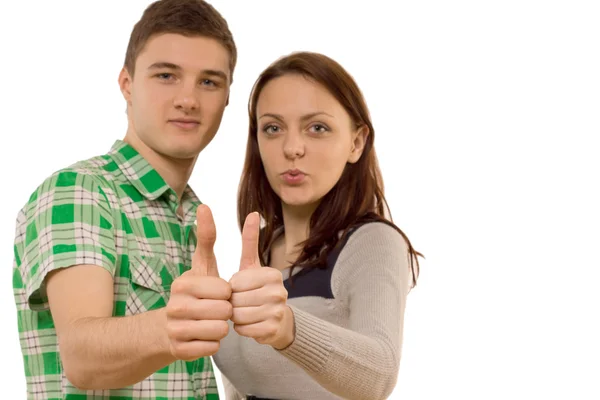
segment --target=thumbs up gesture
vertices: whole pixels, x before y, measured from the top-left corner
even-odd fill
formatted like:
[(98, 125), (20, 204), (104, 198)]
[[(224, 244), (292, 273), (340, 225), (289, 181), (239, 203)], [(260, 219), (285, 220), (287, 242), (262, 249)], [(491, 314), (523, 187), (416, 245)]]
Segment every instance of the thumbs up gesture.
[(260, 218), (258, 213), (251, 213), (246, 218), (242, 232), (242, 251), (240, 263), (240, 270), (231, 277), (230, 282), (232, 293), (230, 301), (233, 306), (232, 319), (235, 331), (240, 335), (255, 339), (258, 343), (270, 345), (277, 349), (282, 349), (290, 345), (294, 339), (294, 320), (293, 313), (287, 304), (288, 293), (284, 286), (281, 272), (277, 269), (261, 266), (258, 253), (259, 233), (259, 226)]
[(197, 212), (197, 246), (193, 255), (191, 268), (173, 281), (171, 288), (171, 296), (166, 308), (167, 323), (166, 328), (172, 355), (178, 359), (187, 360), (194, 360), (201, 357), (215, 354), (219, 350), (220, 342), (227, 334), (229, 329), (227, 321), (232, 317), (232, 306), (229, 301), (231, 294), (231, 288), (228, 282), (219, 277), (215, 255), (213, 249), (216, 238), (216, 229), (210, 209), (204, 205), (199, 205)]

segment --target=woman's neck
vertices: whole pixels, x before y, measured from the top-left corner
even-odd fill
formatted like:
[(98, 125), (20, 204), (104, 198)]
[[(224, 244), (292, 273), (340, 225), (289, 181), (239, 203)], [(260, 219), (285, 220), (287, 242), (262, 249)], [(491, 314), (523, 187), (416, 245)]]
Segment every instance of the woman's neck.
[(310, 231), (310, 224), (311, 216), (318, 205), (298, 207), (282, 204), (282, 211), (284, 230), (283, 241), (280, 245), (283, 247), (283, 251), (286, 260), (295, 261), (301, 253), (302, 249), (302, 244), (309, 237)]

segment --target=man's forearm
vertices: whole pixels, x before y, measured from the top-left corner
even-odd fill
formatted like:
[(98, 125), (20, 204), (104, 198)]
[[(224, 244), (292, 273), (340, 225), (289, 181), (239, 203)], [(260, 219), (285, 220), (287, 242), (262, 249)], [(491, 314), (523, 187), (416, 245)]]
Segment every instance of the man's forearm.
[(67, 377), (73, 385), (82, 389), (110, 389), (126, 387), (141, 381), (156, 371), (176, 361), (171, 354), (165, 327), (166, 319), (165, 308), (133, 316), (98, 318), (84, 318), (74, 321), (67, 336), (60, 340), (61, 351)]

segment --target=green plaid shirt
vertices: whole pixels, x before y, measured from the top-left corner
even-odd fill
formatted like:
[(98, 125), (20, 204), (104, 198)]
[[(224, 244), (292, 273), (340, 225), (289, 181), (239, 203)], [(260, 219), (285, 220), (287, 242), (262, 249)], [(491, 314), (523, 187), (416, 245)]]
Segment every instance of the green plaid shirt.
[(168, 301), (172, 281), (190, 267), (192, 254), (196, 245), (195, 224), (195, 210), (200, 202), (188, 186), (182, 198), (183, 217), (177, 215), (179, 204), (176, 194), (138, 152), (122, 141), (116, 141), (108, 154), (82, 161), (55, 173), (41, 184), (18, 215), (14, 251), (13, 287), (18, 316), (19, 331), (27, 384), (28, 399), (195, 399), (217, 400), (219, 396), (210, 358), (202, 358), (192, 362), (178, 361), (158, 371), (139, 384), (116, 390), (80, 391), (66, 379), (60, 358), (57, 338), (43, 280), (50, 271), (79, 264), (93, 264), (105, 268), (114, 278), (114, 316), (129, 316), (165, 306)]

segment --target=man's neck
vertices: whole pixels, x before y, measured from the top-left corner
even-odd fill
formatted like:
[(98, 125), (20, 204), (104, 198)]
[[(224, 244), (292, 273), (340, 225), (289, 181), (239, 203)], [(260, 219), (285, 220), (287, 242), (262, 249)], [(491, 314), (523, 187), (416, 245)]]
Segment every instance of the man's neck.
[(180, 200), (191, 176), (197, 158), (181, 160), (172, 158), (159, 153), (155, 151), (144, 143), (135, 133), (128, 130), (123, 141), (133, 147), (157, 172), (176, 193)]

